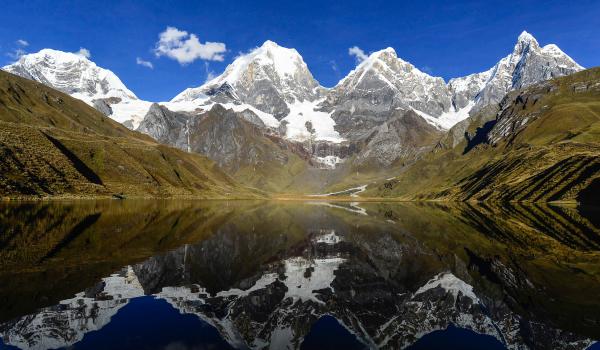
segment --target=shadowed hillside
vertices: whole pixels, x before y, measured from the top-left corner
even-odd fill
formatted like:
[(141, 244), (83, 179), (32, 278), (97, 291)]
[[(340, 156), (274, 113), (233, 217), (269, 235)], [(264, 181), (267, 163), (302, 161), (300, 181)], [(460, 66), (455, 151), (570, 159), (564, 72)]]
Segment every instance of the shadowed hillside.
[(93, 196), (161, 196), (227, 197), (254, 196), (250, 191), (236, 184), (211, 161), (204, 157), (161, 145), (144, 135), (131, 131), (80, 101), (41, 84), (0, 71), (0, 197)]

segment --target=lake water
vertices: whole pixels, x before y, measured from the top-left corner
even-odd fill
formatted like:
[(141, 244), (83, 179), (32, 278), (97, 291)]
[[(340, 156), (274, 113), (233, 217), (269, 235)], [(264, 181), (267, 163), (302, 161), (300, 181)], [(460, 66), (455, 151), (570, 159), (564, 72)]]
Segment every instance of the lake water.
[(458, 204), (213, 201), (113, 201), (0, 203), (0, 348), (43, 349), (55, 348), (90, 349), (378, 349), (599, 349), (600, 329), (600, 209), (592, 207)]

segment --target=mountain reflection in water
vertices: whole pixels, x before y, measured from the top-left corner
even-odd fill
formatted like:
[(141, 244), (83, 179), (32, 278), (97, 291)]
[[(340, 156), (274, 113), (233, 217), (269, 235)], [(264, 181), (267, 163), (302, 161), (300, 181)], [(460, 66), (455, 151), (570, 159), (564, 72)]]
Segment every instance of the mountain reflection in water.
[(600, 335), (600, 231), (597, 208), (554, 206), (386, 203), (128, 201), (1, 203), (0, 210), (0, 348), (40, 349), (70, 347), (92, 349), (112, 348), (183, 349), (255, 348), (294, 349), (345, 348), (421, 349), (447, 345), (494, 349), (588, 349)]

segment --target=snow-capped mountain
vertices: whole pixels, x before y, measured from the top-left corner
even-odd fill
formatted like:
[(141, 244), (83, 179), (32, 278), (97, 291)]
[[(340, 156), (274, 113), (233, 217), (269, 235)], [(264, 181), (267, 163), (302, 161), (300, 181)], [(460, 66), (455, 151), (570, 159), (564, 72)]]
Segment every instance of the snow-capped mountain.
[(101, 68), (82, 55), (50, 49), (44, 49), (36, 53), (24, 55), (16, 62), (3, 68), (6, 71), (34, 80), (41, 82), (80, 99), (91, 101), (95, 99), (112, 97), (126, 99), (137, 99), (136, 95), (128, 89), (116, 75), (109, 70)]
[(36, 53), (24, 55), (16, 62), (1, 69), (17, 75), (40, 82), (70, 95), (95, 107), (105, 114), (120, 122), (124, 123), (130, 121), (135, 127), (141, 121), (152, 103), (141, 100), (131, 91), (122, 82), (112, 71), (100, 67), (81, 54), (66, 52), (50, 49), (44, 49)]
[(373, 53), (330, 90), (322, 105), (325, 110), (332, 112), (332, 116), (336, 123), (336, 130), (340, 131), (343, 136), (353, 138), (362, 138), (370, 133), (370, 129), (388, 120), (394, 110), (413, 110), (420, 114), (430, 123), (444, 129), (464, 117), (452, 104), (452, 95), (443, 79), (439, 77), (433, 77), (421, 71), (411, 64), (398, 57), (393, 48), (388, 48)]
[[(372, 53), (333, 88), (325, 89), (315, 80), (302, 57), (295, 49), (282, 47), (272, 41), (266, 41), (263, 45), (237, 57), (222, 74), (198, 87), (186, 89), (168, 102), (159, 102), (160, 106), (138, 99), (115, 74), (76, 54), (46, 49), (34, 54), (25, 55), (19, 61), (3, 68), (8, 71), (49, 85), (83, 100), (105, 114), (131, 128), (146, 133), (160, 141), (188, 151), (196, 151), (189, 141), (209, 131), (200, 129), (210, 124), (198, 122), (217, 104), (232, 110), (267, 135), (309, 144), (306, 150), (318, 164), (318, 155), (313, 154), (315, 142), (328, 146), (351, 145), (352, 153), (359, 155), (355, 162), (386, 167), (412, 160), (435, 145), (438, 135), (487, 105), (499, 103), (508, 92), (551, 78), (569, 74), (584, 69), (554, 45), (540, 46), (533, 36), (523, 31), (512, 52), (487, 71), (445, 81), (421, 71), (398, 56), (392, 47)], [(210, 127), (226, 135), (234, 132), (226, 128), (237, 126), (222, 119), (222, 125), (212, 123)], [(244, 147), (261, 141), (259, 137), (252, 140), (236, 139)], [(334, 152), (326, 155), (342, 161), (351, 154), (341, 155)], [(225, 154), (226, 159), (238, 159), (230, 154)], [(420, 122), (420, 117), (436, 130)], [(215, 142), (216, 133), (213, 137), (205, 142)], [(216, 153), (221, 156), (226, 147)], [(213, 159), (221, 164), (223, 159)]]
[(226, 102), (234, 100), (252, 105), (260, 110), (273, 115), (279, 120), (286, 116), (290, 111), (289, 104), (296, 102), (313, 101), (318, 98), (322, 89), (319, 84), (313, 77), (302, 57), (296, 50), (283, 47), (272, 41), (266, 41), (263, 45), (246, 54), (239, 56), (225, 69), (224, 73), (199, 87), (187, 89), (175, 97), (172, 102), (190, 101), (209, 97), (216, 102)]
[(375, 52), (362, 62), (333, 88), (328, 96), (328, 103), (335, 105), (339, 109), (360, 109), (362, 104), (374, 105), (374, 111), (381, 110), (389, 110), (399, 106), (409, 106), (436, 116), (451, 108), (451, 97), (448, 92), (444, 80), (438, 77), (433, 77), (421, 71), (411, 64), (399, 58), (393, 48), (389, 47), (383, 50)]
[(497, 64), (487, 71), (449, 80), (448, 85), (453, 94), (453, 102), (459, 109), (465, 106), (470, 102), (475, 102), (475, 111), (492, 103), (499, 103), (507, 92), (529, 86), (536, 83), (553, 78), (571, 74), (584, 69), (555, 45), (551, 44), (541, 47), (535, 38), (525, 30), (518, 38), (512, 53), (500, 60)]
[(272, 41), (266, 41), (263, 45), (246, 54), (240, 55), (227, 67), (223, 73), (199, 87), (186, 89), (170, 101), (169, 108), (189, 110), (199, 105), (209, 110), (212, 104), (219, 103), (238, 112), (248, 109), (258, 115), (267, 127), (277, 128), (284, 124), (284, 135), (291, 139), (302, 141), (312, 138), (334, 142), (342, 141), (329, 114), (316, 110), (317, 105), (326, 90), (315, 80), (302, 57), (295, 49), (285, 48)]
[[(173, 111), (209, 110), (216, 102), (239, 112), (249, 109), (259, 116), (267, 127), (278, 128), (284, 122), (287, 138), (298, 140), (312, 139), (339, 142), (347, 136), (353, 138), (363, 136), (386, 120), (394, 109), (413, 110), (439, 129), (447, 129), (459, 121), (466, 118), (473, 107), (477, 110), (491, 103), (498, 103), (508, 91), (521, 88), (543, 80), (576, 72), (584, 69), (552, 43), (542, 48), (531, 34), (523, 32), (519, 37), (512, 53), (502, 59), (493, 67), (487, 71), (453, 79), (446, 84), (442, 78), (430, 76), (398, 57), (394, 49), (389, 48), (373, 53), (330, 90), (325, 89), (315, 80), (302, 57), (295, 49), (282, 47), (272, 41), (267, 41), (261, 46), (236, 58), (222, 74), (198, 87), (186, 89), (170, 101), (160, 103)], [(136, 129), (153, 103), (138, 99), (112, 71), (100, 67), (82, 55), (48, 49), (39, 52), (25, 55), (16, 62), (3, 68), (12, 73), (41, 82), (83, 100), (112, 118)]]

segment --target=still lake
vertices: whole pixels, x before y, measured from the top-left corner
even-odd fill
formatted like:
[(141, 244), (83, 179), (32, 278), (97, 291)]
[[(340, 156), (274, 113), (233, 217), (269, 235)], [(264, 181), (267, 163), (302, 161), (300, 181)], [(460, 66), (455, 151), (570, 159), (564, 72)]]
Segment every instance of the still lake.
[(600, 349), (600, 261), (600, 208), (571, 206), (487, 204), (384, 203), (252, 201), (116, 200), (55, 202), (0, 203), (0, 349), (10, 349), (284, 349)]

